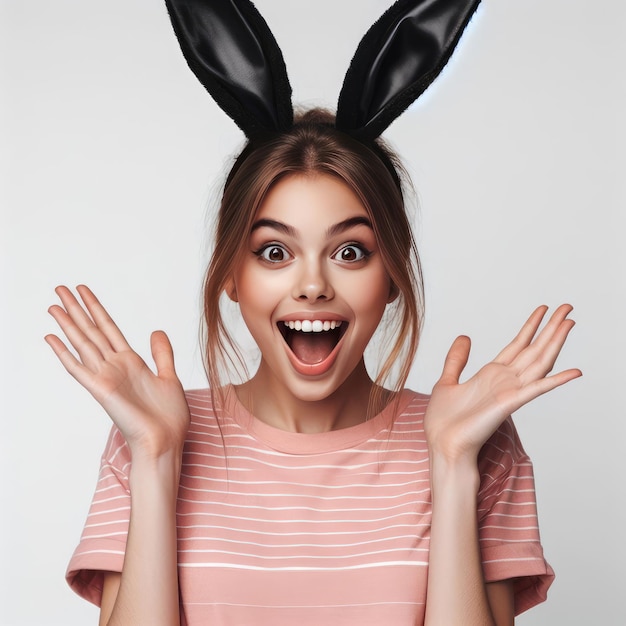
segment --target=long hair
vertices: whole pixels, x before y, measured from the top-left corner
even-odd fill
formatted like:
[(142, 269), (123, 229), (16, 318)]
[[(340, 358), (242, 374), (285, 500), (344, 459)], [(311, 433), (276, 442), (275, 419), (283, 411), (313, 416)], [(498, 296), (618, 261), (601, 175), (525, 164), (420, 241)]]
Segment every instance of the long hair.
[(399, 160), (380, 139), (367, 146), (333, 127), (334, 115), (322, 109), (314, 109), (297, 115), (293, 128), (289, 131), (254, 144), (249, 142), (237, 159), (227, 178), (218, 215), (213, 253), (204, 282), (204, 330), (205, 364), (211, 390), (223, 401), (220, 391), (234, 372), (247, 376), (245, 360), (224, 321), (220, 301), (238, 263), (247, 250), (249, 234), (258, 210), (272, 186), (286, 176), (324, 174), (336, 177), (345, 183), (359, 198), (370, 218), (383, 262), (398, 295), (385, 314), (386, 334), (391, 336), (384, 343), (388, 348), (375, 375), (369, 406), (368, 417), (382, 409), (386, 386), (398, 392), (405, 384), (414, 358), (420, 333), (423, 310), (423, 286), (419, 259), (403, 196), (403, 181), (409, 180)]

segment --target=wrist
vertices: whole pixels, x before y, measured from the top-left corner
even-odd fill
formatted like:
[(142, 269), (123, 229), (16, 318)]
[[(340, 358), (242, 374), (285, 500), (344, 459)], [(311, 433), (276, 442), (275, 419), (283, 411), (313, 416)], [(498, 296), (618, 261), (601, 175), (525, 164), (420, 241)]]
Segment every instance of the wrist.
[(177, 492), (182, 462), (182, 449), (171, 449), (158, 455), (148, 454), (144, 452), (132, 452), (132, 461), (129, 479), (132, 491), (133, 486), (139, 483), (144, 484), (153, 481), (167, 489), (171, 489), (175, 493)]
[(169, 462), (182, 458), (182, 453), (185, 441), (185, 434), (181, 435), (170, 430), (143, 433), (141, 437), (136, 440), (129, 438), (127, 439), (133, 460), (165, 466)]
[(449, 493), (461, 490), (468, 493), (477, 494), (480, 484), (480, 476), (477, 464), (477, 460), (474, 456), (460, 457), (452, 457), (429, 449), (430, 461), (430, 470), (431, 490), (439, 492), (445, 491)]

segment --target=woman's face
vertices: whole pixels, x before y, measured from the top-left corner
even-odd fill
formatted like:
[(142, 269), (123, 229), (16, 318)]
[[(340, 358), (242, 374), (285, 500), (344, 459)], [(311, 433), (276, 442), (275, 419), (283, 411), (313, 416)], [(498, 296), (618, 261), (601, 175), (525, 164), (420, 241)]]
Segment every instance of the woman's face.
[(298, 399), (312, 401), (326, 398), (342, 387), (352, 373), (367, 377), (363, 363), (363, 353), (374, 332), (391, 297), (391, 281), (384, 267), (367, 212), (357, 197), (345, 183), (329, 175), (294, 175), (283, 179), (273, 187), (258, 211), (250, 234), (246, 254), (240, 261), (228, 293), (239, 302), (243, 317), (261, 352), (261, 363), (255, 378), (266, 381), (272, 388), (286, 391)]

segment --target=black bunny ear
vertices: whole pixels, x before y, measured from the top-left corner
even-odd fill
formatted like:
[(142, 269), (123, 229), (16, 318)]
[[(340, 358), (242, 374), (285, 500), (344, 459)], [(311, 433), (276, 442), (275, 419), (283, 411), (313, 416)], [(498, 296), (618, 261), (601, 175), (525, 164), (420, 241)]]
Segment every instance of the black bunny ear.
[(480, 0), (399, 0), (373, 25), (363, 38), (348, 69), (339, 98), (336, 126), (362, 141), (369, 141), (379, 136), (437, 77), (450, 57)]
[(173, 27), (188, 65), (217, 103), (249, 137), (262, 133), (286, 130), (292, 126), (293, 118), (291, 91), (282, 54), (272, 34), (263, 18), (249, 0), (165, 0)]

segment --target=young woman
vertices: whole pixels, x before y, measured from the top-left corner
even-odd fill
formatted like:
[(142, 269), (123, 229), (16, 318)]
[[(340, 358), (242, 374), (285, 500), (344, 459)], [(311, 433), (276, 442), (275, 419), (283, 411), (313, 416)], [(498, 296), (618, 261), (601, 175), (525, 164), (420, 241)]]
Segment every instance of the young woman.
[[(572, 326), (569, 304), (558, 307), (540, 331), (547, 307), (537, 308), (510, 344), (472, 378), (459, 382), (471, 348), (467, 336), (453, 342), (431, 397), (403, 389), (418, 342), (421, 314), (419, 263), (404, 206), (399, 163), (380, 140), (363, 141), (340, 129), (328, 113), (312, 110), (278, 133), (250, 140), (227, 178), (219, 214), (214, 252), (205, 282), (206, 360), (210, 389), (184, 392), (175, 372), (171, 345), (161, 330), (151, 336), (156, 375), (131, 348), (90, 289), (79, 285), (80, 302), (66, 286), (56, 289), (62, 303), (49, 308), (77, 356), (54, 334), (46, 339), (64, 366), (99, 401), (115, 423), (102, 462), (100, 479), (81, 541), (69, 566), (68, 579), (78, 593), (101, 606), (101, 624), (436, 624), (512, 624), (514, 615), (543, 600), (553, 575), (543, 558), (536, 522), (532, 469), (508, 415), (536, 397), (581, 375), (574, 369), (549, 375)], [(261, 354), (256, 372), (236, 386), (223, 381), (223, 374), (241, 361), (219, 309), (222, 296), (236, 302)], [(370, 377), (363, 352), (379, 327), (387, 350)]]

